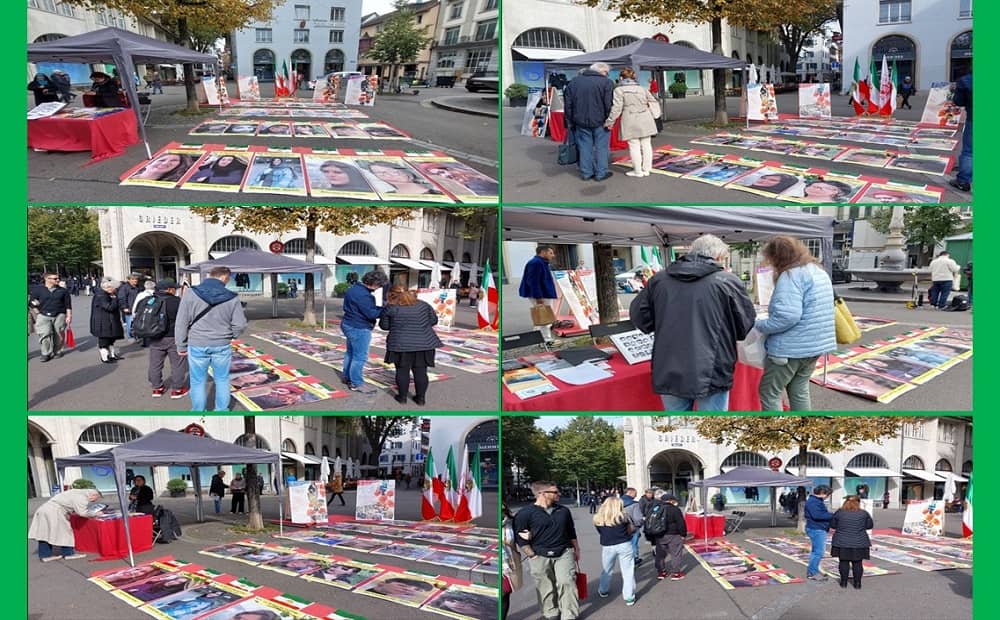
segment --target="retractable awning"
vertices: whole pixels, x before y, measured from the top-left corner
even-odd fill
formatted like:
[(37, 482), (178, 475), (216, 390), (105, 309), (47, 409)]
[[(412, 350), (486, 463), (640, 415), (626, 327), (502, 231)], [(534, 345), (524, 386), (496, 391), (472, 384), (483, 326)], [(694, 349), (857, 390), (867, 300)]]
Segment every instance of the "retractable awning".
[(859, 477), (902, 477), (901, 473), (893, 471), (889, 469), (876, 467), (872, 468), (860, 467), (849, 467), (846, 471), (850, 472)]
[(946, 481), (947, 478), (946, 474), (951, 474), (955, 482), (968, 482), (968, 478), (962, 476), (958, 474), (952, 472), (936, 471), (935, 473), (940, 477)]
[(345, 263), (355, 265), (380, 265), (389, 264), (389, 262), (376, 256), (344, 255), (339, 255), (335, 258)]
[(902, 469), (902, 472), (908, 475), (908, 476), (931, 482), (943, 482), (945, 479), (935, 474), (925, 470), (913, 469)]
[(308, 460), (307, 460), (305, 456), (294, 453), (282, 452), (282, 456), (291, 460), (304, 464), (315, 464)]
[(556, 60), (579, 55), (583, 52), (579, 50), (540, 48), (512, 47), (511, 50), (516, 53), (521, 55), (530, 60)]
[(431, 270), (431, 268), (426, 266), (420, 261), (407, 258), (402, 258), (390, 257), (390, 262), (415, 270), (422, 271)]
[[(330, 259), (322, 255), (316, 254), (312, 262), (315, 264), (326, 265), (333, 265), (337, 264), (335, 260)], [(283, 254), (286, 256), (299, 260), (306, 261), (306, 258), (304, 254)]]
[[(824, 467), (807, 467), (806, 476), (810, 478), (824, 477), (839, 478), (844, 478), (843, 474), (833, 469)], [(797, 475), (798, 469), (797, 467), (793, 468), (786, 468), (786, 472), (793, 475)]]

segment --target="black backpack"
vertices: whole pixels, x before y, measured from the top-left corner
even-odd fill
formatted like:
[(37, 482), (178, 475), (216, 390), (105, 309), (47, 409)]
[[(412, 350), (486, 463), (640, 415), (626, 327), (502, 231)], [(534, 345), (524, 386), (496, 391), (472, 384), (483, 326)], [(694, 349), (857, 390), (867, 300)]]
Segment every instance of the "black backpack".
[(944, 308), (945, 311), (951, 311), (955, 312), (960, 311), (967, 311), (970, 307), (968, 299), (965, 295), (956, 295), (952, 297), (949, 305)]
[(667, 530), (667, 521), (666, 512), (662, 503), (657, 501), (652, 504), (649, 508), (645, 519), (644, 532), (645, 536), (649, 538), (654, 538), (659, 537), (665, 534)]
[(166, 300), (161, 297), (151, 296), (144, 299), (138, 307), (134, 317), (132, 329), (136, 337), (156, 339), (167, 335)]

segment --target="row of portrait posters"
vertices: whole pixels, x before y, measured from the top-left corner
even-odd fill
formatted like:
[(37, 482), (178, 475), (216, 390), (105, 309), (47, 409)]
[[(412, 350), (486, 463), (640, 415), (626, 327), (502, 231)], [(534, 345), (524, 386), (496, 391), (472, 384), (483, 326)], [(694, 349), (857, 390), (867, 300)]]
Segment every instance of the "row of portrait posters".
[(230, 120), (218, 119), (201, 123), (189, 131), (189, 135), (196, 136), (250, 136), (324, 138), (346, 138), (392, 140), (411, 140), (409, 135), (385, 123), (327, 122), (284, 121)]

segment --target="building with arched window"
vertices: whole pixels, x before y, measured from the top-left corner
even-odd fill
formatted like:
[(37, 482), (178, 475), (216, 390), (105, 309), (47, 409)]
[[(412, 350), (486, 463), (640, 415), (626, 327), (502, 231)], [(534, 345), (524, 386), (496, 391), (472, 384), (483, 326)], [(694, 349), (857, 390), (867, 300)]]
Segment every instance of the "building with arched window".
[[(958, 497), (963, 497), (972, 469), (972, 417), (930, 417), (913, 424), (905, 424), (896, 437), (877, 442), (863, 442), (838, 453), (825, 453), (809, 449), (805, 456), (806, 475), (815, 485), (824, 484), (833, 488), (832, 504), (838, 506), (845, 496), (858, 493), (858, 489), (867, 487), (869, 497), (880, 501), (889, 492), (890, 507), (897, 508), (911, 500), (942, 498), (946, 479), (941, 473), (950, 472), (956, 477)], [(797, 475), (802, 460), (797, 447), (776, 451), (753, 451), (726, 444), (716, 444), (698, 434), (690, 418), (680, 417), (658, 418), (647, 416), (623, 417), (627, 485), (641, 490), (655, 486), (671, 490), (680, 497), (688, 498), (688, 483), (721, 474), (741, 466), (768, 468), (776, 457), (779, 471)], [(770, 489), (720, 488), (728, 504), (770, 509)], [(658, 430), (669, 423), (674, 428), (670, 432)]]
[(229, 70), (234, 76), (256, 76), (263, 82), (274, 81), (275, 75), (281, 73), (283, 64), (287, 64), (289, 73), (297, 73), (301, 79), (300, 85), (334, 71), (356, 71), (358, 60), (357, 50), (362, 17), (360, 0), (297, 0), (286, 2), (275, 9), (270, 21), (253, 23), (233, 33), (230, 38), (232, 55)]
[(917, 2), (913, 0), (880, 0), (870, 3), (845, 3), (843, 13), (843, 66), (844, 74), (842, 91), (849, 91), (855, 58), (860, 59), (863, 74), (871, 58), (879, 71), (884, 54), (890, 66), (895, 60), (900, 77), (911, 76), (917, 90), (926, 90), (934, 83), (954, 81), (971, 70), (972, 50), (972, 0), (960, 0), (953, 2)]

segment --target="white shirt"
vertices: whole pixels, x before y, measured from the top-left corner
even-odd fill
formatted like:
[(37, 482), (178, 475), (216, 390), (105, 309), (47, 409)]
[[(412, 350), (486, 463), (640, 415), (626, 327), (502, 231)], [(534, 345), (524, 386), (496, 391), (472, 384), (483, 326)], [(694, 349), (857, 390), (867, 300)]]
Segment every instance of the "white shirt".
[(956, 275), (960, 273), (960, 266), (952, 259), (948, 255), (943, 255), (931, 261), (930, 265), (931, 271), (931, 277), (932, 281), (946, 281), (953, 280)]

